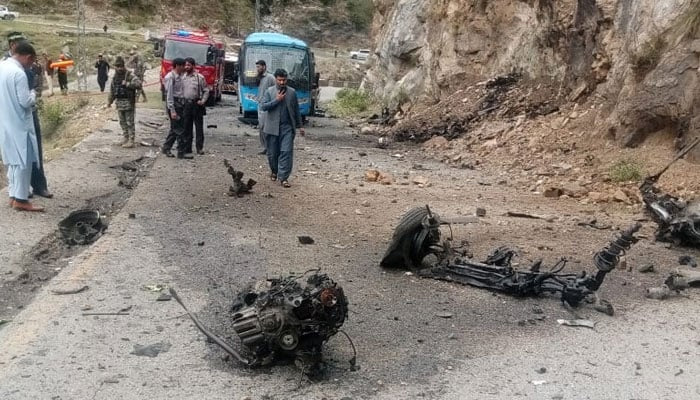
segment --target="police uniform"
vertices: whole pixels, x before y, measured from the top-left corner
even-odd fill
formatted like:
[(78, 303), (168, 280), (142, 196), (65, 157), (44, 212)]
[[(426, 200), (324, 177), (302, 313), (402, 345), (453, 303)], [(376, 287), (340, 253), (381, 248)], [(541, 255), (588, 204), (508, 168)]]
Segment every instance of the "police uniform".
[(176, 140), (178, 143), (178, 149), (177, 153), (178, 158), (185, 158), (186, 153), (189, 157), (187, 146), (184, 139), (185, 129), (185, 110), (186, 100), (184, 96), (183, 79), (184, 73), (180, 76), (174, 70), (169, 73), (169, 76), (164, 79), (166, 95), (166, 102), (169, 113), (175, 113), (177, 118), (170, 117), (171, 127), (169, 134), (163, 146), (163, 151), (167, 156)]
[(209, 91), (204, 76), (195, 71), (190, 74), (185, 73), (182, 77), (183, 89), (183, 96), (185, 100), (184, 118), (185, 130), (183, 139), (186, 145), (186, 153), (192, 153), (193, 129), (194, 124), (196, 135), (196, 139), (195, 143), (197, 152), (201, 154), (203, 151), (204, 140), (203, 127), (203, 117), (206, 113), (206, 109), (204, 105), (200, 106), (197, 103), (200, 99), (205, 105), (209, 96)]

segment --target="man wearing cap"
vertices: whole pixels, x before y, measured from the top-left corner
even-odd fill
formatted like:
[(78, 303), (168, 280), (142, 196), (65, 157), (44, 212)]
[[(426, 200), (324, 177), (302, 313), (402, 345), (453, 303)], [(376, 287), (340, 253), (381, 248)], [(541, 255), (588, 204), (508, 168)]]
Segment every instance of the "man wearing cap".
[(95, 66), (97, 70), (97, 81), (101, 92), (104, 92), (106, 83), (108, 79), (108, 75), (110, 67), (109, 63), (103, 59), (103, 55), (99, 53)]
[(293, 147), (296, 128), (303, 137), (305, 133), (302, 124), (300, 109), (295, 90), (287, 85), (287, 72), (283, 69), (277, 69), (274, 74), (276, 85), (267, 89), (263, 96), (261, 109), (267, 112), (263, 131), (266, 135), (267, 155), (271, 173), (270, 177), (272, 181), (279, 179), (282, 186), (287, 188), (291, 186), (288, 181), (293, 165)]
[(275, 85), (275, 78), (270, 74), (266, 72), (266, 62), (261, 59), (256, 62), (257, 77), (258, 83), (258, 90), (256, 100), (258, 103), (258, 119), (259, 137), (261, 148), (260, 154), (266, 154), (266, 140), (263, 128), (265, 120), (265, 111), (261, 109), (262, 97), (267, 89)]
[(12, 50), (13, 57), (0, 62), (0, 150), (7, 173), (8, 183), (9, 203), (12, 208), (21, 211), (44, 211), (43, 207), (33, 205), (29, 202), (29, 198), (32, 164), (38, 162), (38, 149), (31, 109), (36, 103), (36, 93), (30, 89), (25, 70), (34, 62), (36, 55), (34, 48), (26, 41), (19, 41)]
[(166, 96), (166, 102), (171, 124), (170, 130), (162, 149), (163, 153), (169, 157), (173, 157), (171, 150), (176, 140), (178, 143), (177, 157), (180, 159), (192, 159), (193, 155), (187, 152), (187, 144), (184, 139), (185, 129), (185, 107), (186, 103), (183, 78), (185, 67), (185, 59), (177, 57), (173, 61), (173, 68), (164, 80)]
[(110, 87), (110, 92), (108, 102), (108, 108), (116, 101), (116, 108), (118, 112), (121, 127), (123, 131), (123, 139), (121, 143), (121, 147), (126, 148), (133, 148), (135, 145), (135, 112), (136, 92), (141, 86), (141, 81), (126, 69), (124, 61), (122, 57), (117, 57), (114, 64), (115, 68), (115, 72)]
[(186, 146), (185, 153), (192, 153), (193, 129), (193, 124), (195, 129), (196, 137), (195, 141), (197, 154), (203, 155), (204, 137), (203, 118), (206, 113), (206, 109), (205, 105), (209, 97), (209, 90), (204, 76), (197, 72), (194, 58), (189, 57), (185, 59), (185, 72), (182, 76), (183, 88), (183, 96), (186, 100), (184, 112), (184, 122), (185, 126), (184, 139)]

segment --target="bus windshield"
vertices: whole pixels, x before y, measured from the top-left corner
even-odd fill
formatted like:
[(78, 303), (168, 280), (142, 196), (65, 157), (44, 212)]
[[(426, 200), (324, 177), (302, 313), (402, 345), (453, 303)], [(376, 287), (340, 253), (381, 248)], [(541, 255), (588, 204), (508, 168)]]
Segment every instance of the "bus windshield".
[(263, 45), (247, 45), (244, 58), (245, 65), (242, 66), (244, 71), (244, 85), (249, 86), (257, 86), (257, 75), (255, 63), (259, 60), (265, 60), (268, 73), (273, 73), (277, 69), (282, 68), (286, 70), (288, 74), (288, 85), (296, 89), (308, 91), (311, 79), (310, 75), (309, 56), (306, 50), (288, 47)]
[(183, 58), (192, 57), (198, 65), (203, 65), (207, 64), (207, 56), (209, 45), (202, 43), (195, 43), (180, 41), (166, 40), (165, 45), (165, 49), (163, 58), (167, 60), (173, 60), (176, 58)]

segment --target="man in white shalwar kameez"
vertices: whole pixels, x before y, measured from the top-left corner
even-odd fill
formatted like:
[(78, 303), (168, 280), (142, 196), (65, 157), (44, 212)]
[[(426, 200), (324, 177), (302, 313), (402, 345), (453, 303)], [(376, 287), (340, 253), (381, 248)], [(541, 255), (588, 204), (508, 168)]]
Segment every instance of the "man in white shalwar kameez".
[(33, 64), (36, 56), (35, 50), (29, 42), (24, 41), (19, 43), (15, 49), (12, 57), (0, 62), (0, 150), (7, 173), (10, 202), (10, 206), (21, 211), (44, 211), (43, 207), (33, 205), (28, 200), (29, 196), (32, 164), (38, 161), (38, 150), (32, 114), (32, 109), (36, 101), (36, 94), (34, 90), (29, 90), (27, 76), (24, 70)]

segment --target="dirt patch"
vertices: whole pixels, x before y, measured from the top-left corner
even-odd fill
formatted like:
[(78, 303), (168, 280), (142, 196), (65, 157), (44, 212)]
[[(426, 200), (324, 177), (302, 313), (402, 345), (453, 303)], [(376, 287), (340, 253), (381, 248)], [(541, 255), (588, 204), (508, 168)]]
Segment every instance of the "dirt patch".
[[(55, 231), (41, 239), (38, 244), (27, 252), (17, 267), (20, 271), (16, 279), (0, 282), (0, 292), (4, 294), (0, 299), (0, 310), (4, 310), (0, 316), (7, 319), (18, 313), (25, 305), (29, 304), (37, 291), (69, 264), (74, 257), (90, 246), (73, 246), (66, 244), (59, 230)], [(127, 181), (129, 185), (120, 184), (116, 190), (107, 194), (87, 200), (83, 209), (89, 209), (98, 210), (103, 217), (104, 224), (108, 225), (112, 218), (117, 215), (128, 201), (141, 178), (147, 174), (156, 158), (141, 158), (129, 163), (133, 168), (115, 168), (115, 172), (120, 178), (120, 182)]]

